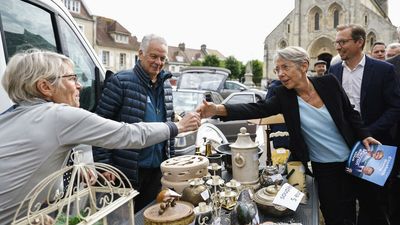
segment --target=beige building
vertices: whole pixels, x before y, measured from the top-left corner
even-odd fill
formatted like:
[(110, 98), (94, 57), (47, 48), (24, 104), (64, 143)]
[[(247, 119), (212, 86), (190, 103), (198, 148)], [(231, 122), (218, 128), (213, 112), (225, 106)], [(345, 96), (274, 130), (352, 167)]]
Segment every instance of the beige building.
[(74, 18), (78, 25), (80, 29), (84, 34), (87, 39), (88, 39), (89, 43), (93, 45), (95, 38), (96, 35), (95, 30), (95, 21), (89, 9), (83, 0), (61, 0)]
[(295, 7), (271, 33), (265, 38), (264, 45), (264, 65), (263, 74), (266, 79), (278, 79), (273, 72), (273, 57), (277, 49), (280, 49), (290, 45), (300, 46), (307, 50), (311, 59), (310, 66), (320, 59), (328, 62), (328, 67), (331, 60), (337, 53), (334, 47), (333, 43), (336, 33), (335, 27), (339, 24), (355, 23), (361, 25), (367, 30), (367, 37), (365, 51), (369, 52), (372, 44), (376, 41), (382, 41), (385, 43), (389, 43), (397, 41), (396, 27), (393, 25), (388, 17), (388, 5), (387, 0), (311, 0), (305, 1), (295, 0)]
[(203, 61), (206, 55), (215, 55), (218, 59), (223, 60), (227, 58), (217, 50), (211, 49), (207, 49), (205, 44), (201, 45), (199, 49), (186, 48), (185, 43), (179, 43), (178, 47), (170, 46), (168, 48), (168, 60), (165, 66), (166, 70), (173, 72), (180, 72), (181, 68), (189, 66), (192, 62), (196, 60)]
[(131, 33), (115, 20), (99, 16), (96, 16), (96, 43), (94, 46), (94, 48), (101, 60), (106, 69), (116, 72), (121, 70), (125, 70), (133, 67), (137, 61), (139, 46), (140, 45), (136, 37), (131, 35)]
[(127, 29), (122, 26), (119, 22), (112, 19), (99, 16), (92, 15), (84, 0), (62, 0), (62, 1), (76, 21), (79, 27), (93, 47), (97, 53), (98, 56), (101, 60), (105, 68), (114, 72), (131, 68), (134, 66), (138, 56), (139, 43), (136, 37), (131, 34)]

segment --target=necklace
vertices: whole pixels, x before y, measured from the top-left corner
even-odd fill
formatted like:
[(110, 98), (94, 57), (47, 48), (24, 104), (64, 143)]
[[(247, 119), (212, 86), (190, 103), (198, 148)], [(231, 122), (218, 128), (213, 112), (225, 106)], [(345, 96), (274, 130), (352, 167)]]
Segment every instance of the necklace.
[(315, 92), (313, 87), (311, 84), (308, 92), (308, 93), (300, 95), (300, 96), (304, 101), (309, 102), (312, 98), (314, 96), (314, 92)]

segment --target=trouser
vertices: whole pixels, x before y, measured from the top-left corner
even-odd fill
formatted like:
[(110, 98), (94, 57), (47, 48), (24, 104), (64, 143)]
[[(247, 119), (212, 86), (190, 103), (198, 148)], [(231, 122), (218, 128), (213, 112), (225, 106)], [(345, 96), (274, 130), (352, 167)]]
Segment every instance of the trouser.
[(353, 185), (355, 177), (345, 172), (345, 162), (323, 163), (312, 162), (312, 170), (316, 180), (320, 207), (326, 225), (347, 225), (355, 224), (356, 218), (356, 212)]
[(389, 212), (390, 224), (392, 225), (396, 225), (400, 224), (400, 173), (397, 178), (397, 176), (391, 179), (391, 181), (389, 185), (389, 194), (388, 198), (389, 206)]
[[(390, 223), (391, 225), (395, 225), (400, 224), (400, 147), (397, 148), (397, 154), (394, 167), (390, 179), (389, 177), (388, 188), (388, 198), (389, 212)], [(398, 136), (397, 141), (400, 141), (400, 123), (398, 123), (398, 132), (399, 132)], [(400, 143), (398, 143), (398, 147), (399, 146)]]
[(382, 187), (368, 181), (361, 179), (357, 179), (356, 186), (356, 196), (358, 200), (359, 204), (359, 212), (357, 221), (357, 225), (389, 225), (388, 219), (387, 198), (387, 192), (386, 187)]
[(151, 202), (156, 199), (157, 196), (161, 189), (161, 178), (162, 176), (160, 168), (139, 168), (139, 187), (136, 189), (139, 191), (139, 195), (135, 198), (135, 212), (138, 212)]

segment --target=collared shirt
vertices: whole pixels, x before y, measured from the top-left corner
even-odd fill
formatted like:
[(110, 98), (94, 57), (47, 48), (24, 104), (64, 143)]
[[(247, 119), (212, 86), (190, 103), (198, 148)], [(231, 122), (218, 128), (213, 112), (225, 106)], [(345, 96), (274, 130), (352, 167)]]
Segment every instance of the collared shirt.
[(354, 105), (354, 109), (360, 112), (360, 105), (361, 87), (366, 58), (365, 57), (365, 53), (361, 60), (356, 67), (355, 67), (352, 71), (343, 60), (342, 64), (343, 68), (342, 85), (352, 105)]

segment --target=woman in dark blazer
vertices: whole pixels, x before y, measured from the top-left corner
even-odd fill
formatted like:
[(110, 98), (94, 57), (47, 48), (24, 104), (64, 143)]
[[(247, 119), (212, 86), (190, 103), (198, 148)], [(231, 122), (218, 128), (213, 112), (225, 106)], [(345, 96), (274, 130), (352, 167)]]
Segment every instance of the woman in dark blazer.
[(218, 115), (224, 120), (232, 120), (260, 118), (282, 113), (290, 136), (290, 149), (294, 156), (305, 165), (311, 160), (312, 170), (318, 185), (318, 193), (321, 209), (327, 225), (334, 224), (355, 224), (355, 202), (352, 192), (352, 181), (357, 178), (345, 173), (345, 164), (349, 156), (352, 146), (360, 139), (369, 151), (369, 144), (379, 144), (379, 142), (371, 137), (368, 131), (363, 126), (359, 113), (353, 109), (345, 93), (336, 79), (331, 75), (309, 78), (307, 72), (309, 65), (309, 57), (306, 51), (299, 47), (290, 46), (284, 49), (278, 50), (274, 59), (275, 67), (274, 71), (283, 85), (277, 88), (275, 96), (265, 101), (256, 103), (227, 105), (216, 105), (205, 101), (197, 110), (203, 118)]

